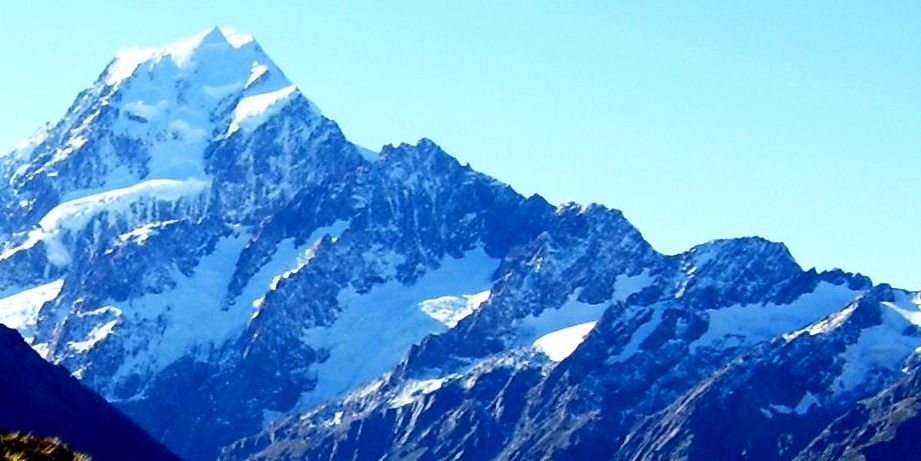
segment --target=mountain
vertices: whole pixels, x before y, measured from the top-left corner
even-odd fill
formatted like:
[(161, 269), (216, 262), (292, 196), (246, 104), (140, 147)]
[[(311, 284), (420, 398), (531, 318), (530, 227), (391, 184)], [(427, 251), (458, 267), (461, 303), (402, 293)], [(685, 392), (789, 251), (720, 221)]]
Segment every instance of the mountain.
[[(917, 400), (921, 392), (921, 357), (916, 354), (912, 358), (899, 380), (871, 397), (850, 408), (847, 412), (828, 425), (799, 455), (798, 460), (866, 459), (871, 460), (910, 459), (917, 456), (918, 437), (921, 436), (921, 412)], [(916, 303), (921, 304), (921, 300), (915, 299)]]
[[(0, 325), (0, 432), (20, 432), (42, 437), (55, 437), (64, 440), (68, 445), (98, 461), (113, 460), (178, 460), (167, 449), (153, 439), (138, 426), (99, 396), (82, 385), (63, 368), (49, 364), (27, 345), (16, 331)], [(34, 439), (4, 437), (0, 444), (2, 450), (13, 450), (14, 446), (29, 445)]]
[[(534, 459), (790, 459), (855, 402), (899, 378), (903, 360), (912, 357), (921, 337), (915, 324), (918, 307), (907, 293), (882, 285), (870, 289), (867, 279), (838, 272), (822, 274), (791, 269), (783, 278), (763, 279), (790, 261), (784, 248), (758, 240), (709, 243), (690, 252), (699, 258), (681, 257), (713, 264), (725, 258), (713, 251), (742, 254), (751, 278), (743, 285), (745, 269), (720, 267), (735, 274), (732, 284), (698, 286), (701, 292), (689, 291), (684, 282), (667, 284), (678, 290), (666, 295), (635, 292), (624, 301), (610, 301), (598, 323), (561, 329), (523, 347), (492, 355), (471, 366), (446, 369), (415, 364), (432, 338), (428, 338), (390, 375), (347, 396), (278, 421), (258, 435), (242, 440), (223, 452), (224, 459)], [(707, 273), (711, 280), (725, 279), (706, 266), (685, 266), (685, 271)], [(741, 290), (767, 300), (753, 303), (737, 297)], [(461, 362), (453, 356), (440, 361), (442, 367)], [(488, 304), (473, 315), (485, 315)], [(763, 298), (765, 288), (774, 294)]]
[[(170, 46), (121, 51), (90, 88), (80, 94), (65, 116), (0, 159), (0, 172), (11, 187), (0, 192), (0, 321), (19, 330), (43, 357), (68, 369), (185, 459), (469, 459), (545, 459), (563, 457), (641, 457), (672, 446), (691, 447), (706, 428), (697, 421), (729, 411), (719, 395), (755, 389), (765, 399), (751, 401), (751, 456), (769, 453), (765, 440), (793, 440), (770, 454), (790, 458), (856, 402), (895, 383), (920, 340), (913, 332), (921, 311), (910, 293), (874, 283), (859, 274), (801, 269), (784, 245), (755, 237), (710, 241), (675, 256), (658, 253), (620, 212), (600, 205), (550, 204), (539, 196), (523, 197), (505, 184), (460, 164), (429, 139), (370, 151), (353, 144), (284, 75), (250, 35), (216, 27)], [(825, 376), (805, 387), (762, 388), (761, 377), (808, 365)], [(801, 417), (805, 421), (789, 426), (762, 423)], [(665, 423), (677, 430), (671, 439), (660, 438)]]

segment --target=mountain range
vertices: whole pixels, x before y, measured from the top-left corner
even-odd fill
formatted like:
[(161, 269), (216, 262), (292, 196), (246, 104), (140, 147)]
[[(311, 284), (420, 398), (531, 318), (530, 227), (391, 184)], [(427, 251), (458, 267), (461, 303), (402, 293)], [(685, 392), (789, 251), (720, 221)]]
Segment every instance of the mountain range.
[(17, 330), (46, 361), (62, 366), (181, 457), (188, 460), (335, 459), (837, 459), (843, 457), (877, 459), (912, 448), (921, 328), (921, 295), (839, 270), (820, 272), (800, 267), (784, 245), (755, 237), (710, 241), (673, 256), (657, 252), (619, 211), (601, 205), (551, 204), (538, 195), (524, 197), (507, 185), (463, 165), (429, 139), (373, 151), (353, 144), (276, 66), (252, 36), (229, 29), (214, 28), (165, 47), (124, 49), (57, 123), (50, 124), (0, 158), (0, 174), (8, 186), (0, 190), (0, 322)]

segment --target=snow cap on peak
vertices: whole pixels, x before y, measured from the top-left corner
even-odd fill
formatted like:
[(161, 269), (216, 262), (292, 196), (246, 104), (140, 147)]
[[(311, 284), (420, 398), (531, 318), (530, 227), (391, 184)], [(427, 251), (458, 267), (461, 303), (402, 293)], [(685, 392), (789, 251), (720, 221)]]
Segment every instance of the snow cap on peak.
[(221, 33), (226, 39), (229, 44), (235, 48), (239, 48), (250, 43), (254, 43), (255, 39), (252, 35), (240, 32), (233, 28), (227, 27), (219, 29)]
[(238, 132), (250, 133), (294, 102), (315, 117), (321, 116), (320, 110), (304, 97), (265, 53), (252, 36), (229, 28), (212, 27), (193, 36), (161, 47), (149, 48), (133, 48), (121, 51), (93, 87), (92, 97), (80, 103), (86, 105), (85, 119), (73, 121), (75, 127), (88, 126), (96, 115), (93, 104), (113, 105), (115, 117), (110, 128), (129, 138), (143, 141), (150, 149), (148, 178), (180, 180), (205, 177), (202, 154), (206, 145), (217, 136), (230, 136)]
[(199, 34), (202, 38), (201, 37), (200, 43), (205, 44), (212, 44), (224, 42), (228, 42), (218, 26), (215, 26)]
[(197, 48), (203, 46), (228, 46), (238, 49), (255, 42), (253, 36), (248, 34), (242, 33), (232, 28), (222, 28), (215, 26), (191, 37), (177, 42), (165, 48), (171, 48), (175, 51), (180, 51)]
[[(195, 35), (161, 47), (134, 47), (120, 50), (106, 72), (106, 84), (116, 85), (133, 75), (139, 66), (146, 63), (160, 63), (167, 58), (180, 69), (192, 66), (199, 60), (247, 60), (247, 62), (263, 62), (269, 60), (251, 35), (242, 33), (232, 28), (222, 28), (215, 26)], [(241, 53), (234, 51), (247, 51)]]

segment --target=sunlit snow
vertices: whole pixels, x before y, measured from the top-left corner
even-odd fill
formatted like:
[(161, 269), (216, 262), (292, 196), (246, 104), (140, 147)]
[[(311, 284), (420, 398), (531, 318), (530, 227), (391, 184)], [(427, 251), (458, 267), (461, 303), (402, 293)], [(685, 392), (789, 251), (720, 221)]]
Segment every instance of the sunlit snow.
[(349, 221), (337, 221), (331, 225), (318, 228), (312, 233), (302, 245), (296, 246), (293, 238), (287, 239), (279, 243), (274, 254), (269, 261), (260, 268), (250, 279), (234, 303), (257, 308), (261, 306), (265, 294), (276, 288), (278, 278), (289, 276), (304, 267), (312, 257), (316, 244), (325, 234), (337, 239), (349, 225)]
[(616, 277), (613, 289), (612, 301), (625, 301), (629, 296), (646, 288), (654, 282), (656, 278), (649, 274), (648, 270), (645, 270), (639, 274), (634, 276), (629, 276), (625, 274), (621, 274)]
[(483, 303), (487, 300), (491, 292), (487, 290), (482, 292), (474, 294), (458, 296), (444, 296), (432, 299), (423, 300), (419, 305), (419, 309), (431, 317), (443, 323), (450, 328), (456, 326), (459, 321), (473, 313)]
[(594, 327), (596, 323), (593, 321), (565, 328), (545, 335), (537, 339), (533, 344), (536, 349), (546, 355), (552, 361), (558, 362), (563, 360), (573, 353), (578, 346), (582, 343), (587, 335)]
[(241, 33), (231, 28), (211, 28), (194, 36), (163, 47), (155, 48), (147, 48), (135, 47), (122, 50), (118, 52), (116, 58), (107, 70), (106, 83), (110, 85), (118, 84), (132, 75), (138, 67), (146, 62), (154, 60), (171, 59), (179, 69), (185, 67), (192, 61), (196, 51), (203, 47), (225, 43), (234, 48), (241, 48), (248, 44), (253, 43), (253, 39), (251, 35)]
[(809, 392), (806, 392), (794, 408), (785, 405), (775, 404), (768, 405), (768, 408), (762, 408), (761, 411), (766, 417), (771, 418), (775, 414), (779, 414), (790, 415), (788, 414), (805, 415), (814, 406), (820, 405), (821, 403), (816, 396)]
[(427, 395), (438, 390), (447, 382), (458, 377), (457, 373), (446, 377), (423, 380), (409, 380), (402, 385), (399, 393), (388, 401), (390, 408), (398, 408), (409, 404), (423, 396)]
[(71, 262), (69, 252), (59, 240), (62, 233), (79, 231), (84, 228), (90, 220), (105, 211), (110, 221), (133, 214), (135, 220), (140, 221), (142, 217), (148, 220), (158, 202), (177, 202), (184, 198), (197, 196), (207, 189), (210, 183), (192, 179), (186, 181), (162, 180), (153, 180), (142, 182), (126, 188), (108, 191), (64, 202), (49, 211), (39, 222), (40, 229), (30, 232), (28, 240), (18, 248), (9, 251), (15, 251), (31, 247), (39, 240), (43, 240), (48, 246), (48, 258), (51, 263), (63, 267)]
[(270, 92), (246, 97), (240, 100), (235, 109), (232, 120), (228, 129), (228, 135), (232, 134), (238, 130), (251, 131), (261, 125), (271, 116), (281, 109), (286, 101), (296, 92), (296, 88), (293, 84), (289, 86)]
[(804, 327), (838, 311), (848, 304), (860, 292), (852, 290), (845, 286), (821, 282), (812, 293), (804, 294), (791, 303), (785, 305), (767, 304), (737, 305), (724, 308), (707, 310), (709, 321), (708, 330), (689, 346), (692, 352), (701, 347), (721, 349), (751, 345)]
[[(204, 150), (214, 137), (232, 133), (240, 129), (251, 130), (263, 123), (292, 97), (304, 98), (250, 36), (231, 29), (212, 28), (190, 38), (159, 48), (134, 48), (121, 51), (106, 71), (106, 84), (117, 89), (117, 107), (125, 115), (114, 121), (112, 128), (120, 134), (142, 141), (150, 154), (149, 167), (143, 178), (136, 172), (121, 171), (104, 177), (105, 189), (144, 179), (207, 179), (203, 159)], [(68, 143), (68, 147), (55, 155), (61, 159), (80, 146)], [(86, 125), (85, 121), (72, 131), (73, 140), (78, 140)], [(315, 114), (320, 111), (308, 101)], [(215, 124), (223, 131), (214, 131)]]
[(491, 286), (491, 277), (499, 261), (490, 257), (480, 248), (465, 253), (459, 260), (446, 256), (438, 269), (425, 274), (412, 285), (407, 286), (395, 281), (375, 286), (368, 293), (359, 294), (350, 288), (344, 289), (337, 297), (342, 310), (332, 327), (318, 327), (305, 330), (303, 334), (304, 342), (314, 347), (327, 349), (331, 354), (326, 361), (315, 366), (318, 378), (317, 388), (302, 395), (299, 407), (326, 400), (354, 388), (358, 385), (384, 373), (397, 365), (413, 345), (429, 334), (445, 331), (449, 327), (420, 310), (419, 305), (422, 301), (445, 296), (461, 297), (471, 294), (483, 292)]
[(93, 348), (97, 344), (108, 336), (113, 330), (118, 321), (117, 318), (103, 324), (94, 326), (84, 341), (77, 341), (69, 342), (68, 345), (71, 349), (77, 352), (85, 352)]
[(79, 230), (85, 227), (87, 222), (96, 215), (104, 211), (114, 215), (124, 214), (131, 205), (145, 199), (149, 200), (174, 202), (186, 197), (196, 195), (207, 189), (209, 183), (204, 181), (192, 179), (186, 181), (164, 180), (155, 180), (145, 181), (126, 188), (107, 191), (62, 203), (51, 210), (40, 220), (39, 225), (46, 232), (53, 232), (57, 230)]
[(910, 295), (899, 292), (895, 302), (881, 302), (882, 314), (882, 323), (862, 330), (856, 343), (850, 345), (840, 356), (844, 361), (842, 371), (832, 384), (829, 390), (836, 394), (856, 389), (871, 376), (874, 370), (886, 370), (893, 371), (901, 369), (905, 361), (921, 344), (921, 338), (912, 334), (912, 326), (916, 327), (920, 326), (921, 314), (919, 307), (911, 302)]
[(579, 292), (570, 295), (569, 299), (557, 309), (546, 309), (537, 316), (529, 316), (524, 318), (518, 323), (517, 336), (513, 342), (519, 345), (533, 345), (535, 341), (544, 336), (573, 326), (582, 325), (599, 320), (601, 316), (608, 306), (608, 303), (596, 304), (589, 304), (577, 300)]
[(222, 239), (218, 243), (213, 253), (203, 258), (189, 277), (175, 270), (172, 277), (177, 281), (176, 286), (161, 293), (153, 293), (121, 303), (111, 303), (120, 309), (126, 319), (156, 321), (160, 326), (161, 332), (148, 343), (144, 344), (141, 352), (129, 358), (121, 367), (113, 381), (134, 372), (143, 374), (156, 371), (188, 354), (195, 355), (205, 353), (242, 331), (250, 316), (251, 306), (240, 304), (227, 309), (222, 309), (223, 296), (233, 273), (232, 269), (249, 239), (248, 235), (243, 234)]
[(60, 293), (64, 280), (57, 280), (45, 284), (30, 288), (0, 299), (0, 323), (17, 330), (26, 337), (32, 336), (40, 309), (44, 303), (53, 299)]

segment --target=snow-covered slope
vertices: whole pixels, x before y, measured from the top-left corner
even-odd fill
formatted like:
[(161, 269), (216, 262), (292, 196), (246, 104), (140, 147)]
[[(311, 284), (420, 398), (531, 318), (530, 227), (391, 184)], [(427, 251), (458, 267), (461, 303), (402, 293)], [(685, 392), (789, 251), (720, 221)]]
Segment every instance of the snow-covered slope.
[(259, 429), (275, 415), (338, 395), (396, 366), (409, 349), (427, 335), (445, 332), (487, 300), (496, 269), (509, 249), (533, 237), (553, 209), (540, 198), (523, 199), (508, 187), (458, 164), (430, 141), (386, 147), (379, 155), (350, 144), (335, 125), (300, 93), (248, 35), (217, 27), (170, 46), (121, 51), (90, 88), (81, 93), (63, 118), (3, 157), (2, 172), (9, 186), (0, 196), (5, 213), (0, 222), (0, 283), (3, 319), (23, 330), (35, 348), (117, 404), (182, 455), (194, 459), (212, 459), (220, 446)]
[[(225, 457), (365, 458), (406, 457), (471, 459), (612, 456), (637, 421), (665, 410), (716, 377), (734, 358), (768, 344), (799, 344), (833, 338), (850, 316), (845, 308), (873, 288), (868, 278), (839, 271), (803, 271), (783, 245), (755, 237), (712, 241), (673, 257), (657, 253), (620, 212), (598, 205), (550, 205), (539, 196), (523, 197), (504, 184), (460, 164), (429, 139), (370, 151), (354, 145), (290, 82), (250, 35), (215, 27), (169, 46), (123, 50), (61, 118), (0, 158), (0, 208), (0, 321), (20, 329), (34, 348), (109, 399), (186, 460), (214, 459), (225, 445)], [(853, 402), (858, 390), (887, 384), (916, 342), (911, 330), (919, 315), (898, 291), (880, 303), (881, 320), (829, 348), (834, 401)], [(807, 394), (763, 403), (772, 414), (812, 414), (827, 398), (811, 387)]]
[[(870, 288), (868, 279), (835, 271), (821, 274), (800, 270), (784, 247), (757, 239), (714, 242), (678, 256), (657, 258), (638, 275), (612, 277), (631, 293), (608, 292), (609, 299), (595, 304), (580, 301), (592, 285), (569, 288), (570, 294), (540, 314), (502, 321), (484, 320), (509, 311), (500, 304), (503, 295), (527, 300), (526, 307), (554, 292), (532, 278), (553, 266), (569, 277), (553, 278), (558, 284), (590, 280), (578, 275), (581, 269), (615, 271), (610, 258), (618, 252), (589, 253), (584, 260), (565, 247), (551, 256), (540, 248), (521, 259), (536, 262), (513, 288), (511, 277), (493, 286), (493, 297), (475, 313), (444, 334), (427, 338), (389, 375), (369, 387), (274, 424), (257, 436), (242, 440), (224, 452), (224, 459), (342, 459), (416, 456), (422, 459), (618, 459), (619, 445), (631, 442), (633, 423), (664, 410), (700, 382), (706, 382), (739, 355), (786, 337), (795, 338), (839, 311)], [(863, 326), (898, 342), (891, 357), (907, 357), (918, 340), (896, 323)], [(864, 362), (867, 379), (877, 373), (892, 380), (892, 362), (881, 363), (871, 359)], [(778, 400), (765, 403), (763, 408), (808, 408), (812, 402)], [(465, 346), (473, 339), (503, 338), (487, 349)], [(835, 376), (847, 376), (857, 364), (841, 366), (828, 376), (827, 385), (832, 387)], [(842, 346), (811, 358), (821, 362), (849, 349)], [(828, 392), (835, 402), (852, 401), (860, 395)], [(623, 236), (605, 231), (597, 237), (623, 243)], [(857, 382), (868, 391), (886, 380)], [(687, 280), (699, 271), (707, 274), (707, 282)], [(730, 255), (745, 264), (727, 264)], [(626, 277), (643, 283), (623, 284)], [(813, 390), (817, 399), (832, 399)], [(803, 373), (814, 373), (817, 367), (801, 369)], [(851, 342), (859, 344), (860, 335), (852, 335)], [(628, 260), (643, 260), (634, 253)], [(585, 246), (584, 238), (572, 244)], [(697, 257), (704, 250), (708, 258)]]

